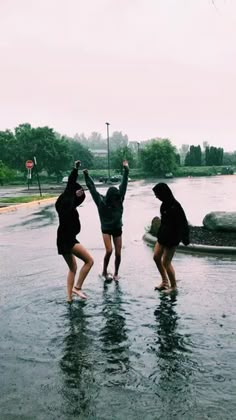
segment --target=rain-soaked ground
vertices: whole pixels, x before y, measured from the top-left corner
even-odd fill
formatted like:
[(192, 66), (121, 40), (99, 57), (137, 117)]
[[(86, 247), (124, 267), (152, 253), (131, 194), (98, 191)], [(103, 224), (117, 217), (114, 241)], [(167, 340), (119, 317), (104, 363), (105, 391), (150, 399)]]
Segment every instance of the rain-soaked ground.
[[(136, 182), (129, 184), (125, 205), (123, 252), (120, 284), (104, 284), (99, 277), (102, 265), (103, 250), (96, 208), (89, 195), (80, 211), (82, 229), (79, 239), (89, 249), (95, 260), (94, 267), (85, 282), (84, 289), (90, 297), (86, 303), (76, 299), (70, 307), (66, 302), (65, 286), (67, 269), (63, 259), (57, 255), (55, 244), (57, 217), (53, 205), (31, 207), (0, 215), (1, 234), (0, 239), (0, 266), (1, 270), (0, 297), (0, 420), (27, 419), (160, 419), (164, 420), (181, 419), (235, 419), (236, 407), (236, 334), (235, 329), (236, 259), (232, 257), (197, 255), (177, 253), (174, 262), (179, 282), (179, 292), (175, 297), (163, 296), (153, 290), (159, 279), (152, 257), (152, 248), (141, 240), (145, 227), (159, 211), (159, 203), (151, 193), (152, 184)], [(196, 180), (189, 179), (172, 181), (171, 187), (184, 206), (190, 221), (201, 224), (202, 216), (210, 210), (219, 210), (222, 200), (217, 197), (217, 192), (224, 195), (224, 208), (231, 209), (232, 199), (229, 185), (235, 178), (206, 179)], [(205, 203), (205, 212), (202, 207), (206, 194), (209, 199)]]

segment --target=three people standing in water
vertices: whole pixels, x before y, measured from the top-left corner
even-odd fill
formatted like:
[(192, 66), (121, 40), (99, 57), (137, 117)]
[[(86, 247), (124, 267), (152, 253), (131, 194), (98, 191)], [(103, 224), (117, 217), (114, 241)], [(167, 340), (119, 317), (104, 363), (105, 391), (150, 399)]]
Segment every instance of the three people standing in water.
[[(79, 214), (76, 208), (84, 202), (85, 198), (85, 193), (83, 187), (77, 182), (78, 170), (80, 166), (80, 161), (76, 161), (75, 166), (71, 172), (65, 190), (58, 198), (55, 205), (59, 218), (59, 226), (57, 232), (57, 243), (58, 253), (62, 255), (68, 266), (69, 270), (67, 277), (67, 296), (68, 302), (72, 302), (72, 295), (75, 294), (81, 298), (86, 300), (87, 296), (82, 290), (82, 285), (90, 270), (93, 265), (93, 259), (89, 253), (79, 242), (75, 237), (81, 230)], [(167, 184), (163, 183), (159, 183), (153, 187), (153, 191), (156, 197), (162, 202), (160, 210), (161, 216), (161, 224), (159, 229), (153, 257), (161, 277), (161, 283), (154, 288), (160, 291), (171, 292), (176, 290), (176, 284), (175, 271), (172, 264), (172, 260), (177, 247), (181, 241), (187, 246), (189, 243), (189, 228), (185, 213), (180, 203), (176, 200)], [(110, 279), (119, 280), (119, 269), (121, 261), (122, 237), (122, 228), (123, 204), (127, 188), (129, 169), (128, 163), (125, 159), (123, 162), (123, 175), (121, 183), (118, 188), (112, 186), (108, 188), (106, 195), (103, 195), (98, 192), (93, 181), (87, 169), (83, 170), (86, 185), (97, 207), (100, 220), (102, 235), (105, 248), (105, 252), (102, 275), (105, 280)], [(112, 241), (115, 249), (115, 260), (114, 275), (108, 274), (108, 267), (112, 251)], [(77, 269), (76, 257), (81, 259), (84, 263), (79, 272), (78, 281), (75, 280)]]

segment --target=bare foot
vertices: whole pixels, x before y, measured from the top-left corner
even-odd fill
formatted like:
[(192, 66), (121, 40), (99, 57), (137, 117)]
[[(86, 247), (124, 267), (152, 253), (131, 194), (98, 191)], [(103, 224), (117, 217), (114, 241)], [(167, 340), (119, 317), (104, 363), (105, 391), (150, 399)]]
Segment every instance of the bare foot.
[(177, 292), (177, 286), (173, 286), (175, 287), (170, 287), (164, 290), (163, 289), (163, 293), (167, 294), (171, 294), (172, 293)]
[(72, 304), (73, 301), (71, 300), (73, 299), (68, 297), (67, 299), (67, 303), (70, 304)]
[(163, 290), (167, 290), (169, 287), (168, 283), (163, 282), (161, 283), (157, 286), (153, 289), (155, 290), (161, 291)]
[(113, 278), (114, 281), (118, 282), (120, 278), (121, 277), (117, 274), (118, 275), (114, 275)]
[(104, 281), (112, 281), (113, 277), (112, 274), (108, 273), (106, 274), (102, 274), (101, 277)]
[(85, 300), (87, 299), (87, 295), (81, 291), (82, 290), (75, 287), (73, 289), (73, 293), (80, 297), (80, 298)]

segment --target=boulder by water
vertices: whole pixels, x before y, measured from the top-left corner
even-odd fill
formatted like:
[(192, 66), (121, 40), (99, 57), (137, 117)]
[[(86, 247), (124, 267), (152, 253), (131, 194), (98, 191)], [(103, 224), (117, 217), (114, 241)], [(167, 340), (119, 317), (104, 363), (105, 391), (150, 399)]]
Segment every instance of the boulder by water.
[(154, 235), (152, 236), (157, 237), (158, 230), (160, 226), (161, 220), (160, 218), (156, 216), (156, 217), (153, 218), (151, 224), (150, 231), (149, 231), (151, 235)]
[(221, 231), (236, 232), (236, 212), (229, 212), (218, 211), (214, 212), (211, 212), (206, 215), (203, 220), (203, 223), (204, 227), (210, 230), (217, 231)]
[[(190, 233), (190, 244), (203, 245), (229, 247), (236, 247), (236, 235), (235, 231), (212, 230), (208, 229), (204, 226), (195, 226), (189, 225)], [(159, 217), (154, 217), (152, 220), (151, 225), (148, 231), (153, 237), (153, 238), (157, 238), (157, 235), (160, 224), (161, 221)]]

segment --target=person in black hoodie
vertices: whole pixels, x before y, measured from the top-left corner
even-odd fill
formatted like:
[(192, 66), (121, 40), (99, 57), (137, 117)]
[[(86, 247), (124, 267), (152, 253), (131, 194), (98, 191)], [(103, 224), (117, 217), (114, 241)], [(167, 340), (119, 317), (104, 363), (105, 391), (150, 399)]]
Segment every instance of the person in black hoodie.
[[(67, 279), (67, 296), (68, 302), (71, 302), (73, 293), (83, 299), (87, 299), (86, 294), (82, 292), (82, 285), (93, 264), (93, 260), (88, 252), (79, 242), (76, 238), (76, 235), (80, 232), (81, 228), (79, 216), (78, 212), (76, 208), (85, 200), (85, 194), (84, 190), (80, 184), (76, 182), (78, 175), (78, 169), (80, 166), (80, 160), (75, 161), (75, 165), (68, 178), (68, 182), (64, 192), (59, 196), (55, 204), (56, 210), (59, 217), (59, 226), (57, 232), (57, 244), (58, 254), (62, 255), (66, 262), (69, 268)], [(80, 270), (77, 282), (75, 284), (75, 279), (77, 268), (76, 257), (80, 259), (85, 263)]]
[(122, 226), (123, 204), (127, 188), (129, 168), (128, 163), (125, 159), (123, 162), (123, 177), (119, 189), (113, 186), (108, 188), (106, 196), (102, 195), (97, 191), (93, 180), (89, 175), (87, 169), (83, 170), (86, 184), (98, 209), (99, 216), (101, 225), (101, 229), (106, 252), (104, 258), (102, 276), (106, 279), (111, 279), (107, 272), (108, 266), (112, 252), (112, 238), (115, 249), (115, 268), (113, 278), (116, 281), (120, 280), (118, 275), (121, 259), (122, 237)]
[[(162, 203), (160, 208), (161, 218), (161, 222), (157, 236), (157, 242), (154, 249), (154, 254), (153, 258), (160, 273), (162, 280), (161, 284), (155, 287), (155, 290), (166, 290), (166, 292), (170, 292), (176, 290), (176, 282), (175, 271), (172, 264), (172, 260), (175, 253), (176, 249), (180, 242), (187, 246), (189, 243), (189, 228), (185, 212), (180, 204), (173, 195), (171, 190), (166, 183), (158, 183), (152, 188), (155, 195)], [(170, 281), (170, 287), (168, 286)]]

